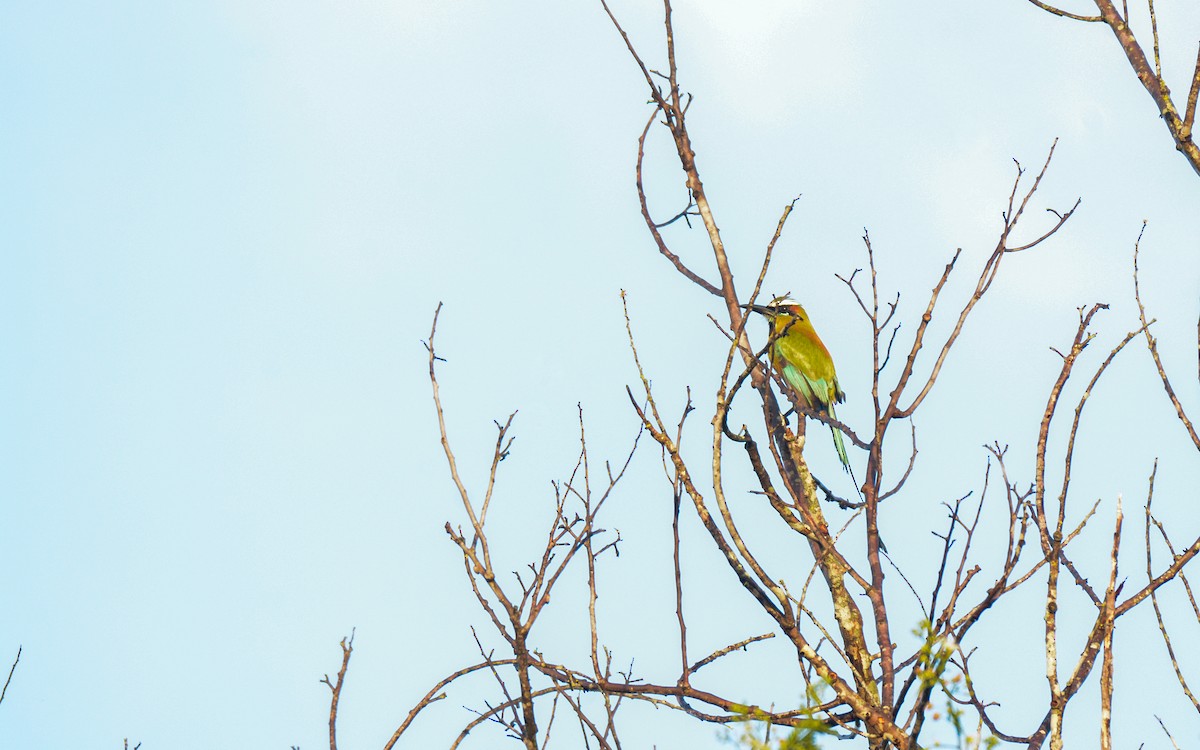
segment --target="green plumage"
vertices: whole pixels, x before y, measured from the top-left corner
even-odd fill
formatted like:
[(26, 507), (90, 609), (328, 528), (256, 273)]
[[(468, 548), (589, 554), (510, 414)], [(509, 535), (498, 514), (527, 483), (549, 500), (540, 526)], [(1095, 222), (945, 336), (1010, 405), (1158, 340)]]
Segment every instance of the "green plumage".
[[(844, 401), (845, 395), (839, 388), (835, 367), (831, 355), (817, 334), (802, 306), (789, 300), (778, 300), (762, 310), (772, 321), (773, 335), (777, 337), (772, 353), (772, 365), (780, 371), (786, 381), (813, 409), (827, 413), (829, 417), (836, 419), (835, 404)], [(831, 426), (834, 445), (843, 467), (849, 470), (849, 463), (841, 432)]]

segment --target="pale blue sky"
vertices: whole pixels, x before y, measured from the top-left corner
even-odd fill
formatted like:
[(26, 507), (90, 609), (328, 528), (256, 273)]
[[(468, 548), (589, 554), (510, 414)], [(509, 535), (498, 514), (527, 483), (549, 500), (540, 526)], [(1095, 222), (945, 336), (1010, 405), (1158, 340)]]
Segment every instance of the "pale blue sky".
[[(685, 385), (710, 396), (725, 348), (704, 314), (717, 308), (658, 257), (639, 218), (632, 180), (635, 139), (648, 113), (641, 78), (597, 2), (178, 2), (0, 4), (0, 249), (0, 509), (0, 663), (21, 644), (26, 650), (0, 714), (0, 746), (18, 748), (118, 747), (124, 736), (155, 749), (321, 747), (328, 691), (316, 681), (339, 664), (337, 641), (355, 625), (359, 636), (342, 712), (344, 747), (379, 747), (428, 685), (473, 657), (465, 613), (475, 611), (443, 524), (462, 516), (440, 456), (421, 345), (437, 301), (446, 302), (439, 337), (443, 394), (461, 465), (478, 486), (493, 438), (491, 421), (519, 408), (516, 449), (503, 474), (493, 522), (517, 543), (575, 457), (576, 402), (585, 407), (595, 456), (620, 456), (637, 428), (623, 389), (634, 381), (617, 294), (627, 288), (645, 363), (665, 404), (678, 410)], [(942, 502), (979, 486), (986, 442), (1012, 443), (1015, 472), (1030, 477), (1031, 440), (1061, 348), (1073, 335), (1076, 306), (1106, 300), (1093, 361), (1132, 326), (1130, 253), (1144, 218), (1143, 277), (1166, 359), (1194, 410), (1200, 181), (1178, 154), (1107, 29), (1056, 20), (1020, 0), (975, 5), (677, 0), (678, 53), (698, 159), (745, 291), (783, 205), (801, 193), (767, 289), (803, 297), (838, 360), (852, 426), (869, 420), (866, 327), (834, 274), (862, 266), (861, 228), (871, 229), (885, 288), (899, 289), (909, 322), (955, 246), (965, 250), (952, 302), (958, 305), (994, 240), (1016, 159), (1036, 170), (1055, 136), (1061, 141), (1035, 215), (1084, 197), (1078, 216), (1043, 250), (1010, 259), (920, 419), (924, 453), (905, 505), (884, 509), (891, 548), (921, 576)], [(1131, 581), (1142, 571), (1137, 526), (1152, 456), (1162, 456), (1156, 505), (1179, 524), (1179, 541), (1196, 537), (1196, 464), (1138, 346), (1131, 348), (1094, 396), (1076, 469), (1076, 511), (1100, 497), (1105, 528), (1118, 492), (1127, 498)], [(675, 679), (654, 628), (673, 634), (667, 540), (670, 497), (654, 449), (641, 452), (610, 511), (627, 541), (601, 601), (611, 644), (657, 682)], [(695, 651), (707, 651), (766, 627), (765, 618), (736, 619), (725, 611), (747, 602), (692, 527)], [(1200, 12), (1160, 8), (1165, 69), (1182, 99), (1200, 31)], [(717, 746), (714, 731), (649, 712), (629, 717), (640, 746)], [(484, 696), (484, 681), (438, 705), (414, 732), (411, 747), (436, 747)], [(1166, 747), (1131, 675), (1115, 725), (1125, 746)], [(652, 205), (663, 217), (679, 210), (683, 186), (662, 133), (650, 145)], [(660, 62), (661, 6), (652, 0), (615, 0), (613, 8), (648, 57)], [(728, 677), (758, 700), (796, 698), (796, 685), (730, 664)], [(1162, 645), (1133, 628), (1117, 640), (1131, 664), (1162, 666)], [(565, 601), (542, 636), (569, 657), (581, 623)], [(709, 269), (703, 235), (678, 228), (670, 236), (696, 269)], [(1170, 707), (1180, 741), (1197, 739), (1196, 718), (1181, 700)], [(691, 440), (701, 456), (707, 428), (703, 415)], [(1092, 571), (1105, 571), (1100, 527)], [(1040, 675), (1038, 651), (1020, 667)], [(1036, 649), (1037, 613), (1024, 624)]]

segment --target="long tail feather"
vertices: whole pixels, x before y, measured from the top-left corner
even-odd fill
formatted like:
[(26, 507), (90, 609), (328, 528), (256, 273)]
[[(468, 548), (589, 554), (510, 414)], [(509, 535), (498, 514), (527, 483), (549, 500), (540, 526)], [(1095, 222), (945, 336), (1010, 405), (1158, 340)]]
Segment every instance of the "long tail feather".
[(850, 471), (850, 466), (842, 434), (835, 428), (831, 426), (831, 431), (836, 451), (844, 469), (848, 472)]

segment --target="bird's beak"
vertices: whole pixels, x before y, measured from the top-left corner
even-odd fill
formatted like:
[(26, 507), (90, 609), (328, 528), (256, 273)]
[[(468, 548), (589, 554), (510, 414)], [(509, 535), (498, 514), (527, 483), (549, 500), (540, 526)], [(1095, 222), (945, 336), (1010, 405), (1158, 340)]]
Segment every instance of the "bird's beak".
[(756, 304), (744, 304), (739, 306), (744, 309), (766, 315), (770, 315), (773, 311), (768, 307)]

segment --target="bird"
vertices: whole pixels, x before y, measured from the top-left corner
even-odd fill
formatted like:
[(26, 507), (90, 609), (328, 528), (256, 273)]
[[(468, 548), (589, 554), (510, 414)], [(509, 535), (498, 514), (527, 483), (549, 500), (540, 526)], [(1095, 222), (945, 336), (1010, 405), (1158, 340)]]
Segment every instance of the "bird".
[[(764, 315), (771, 324), (774, 343), (771, 349), (771, 366), (783, 375), (784, 380), (815, 410), (836, 419), (835, 404), (845, 401), (845, 395), (839, 386), (835, 366), (830, 352), (820, 338), (803, 306), (788, 296), (776, 297), (769, 305), (742, 305), (746, 309)], [(849, 461), (840, 430), (830, 425), (834, 446), (844, 469), (849, 470)]]

